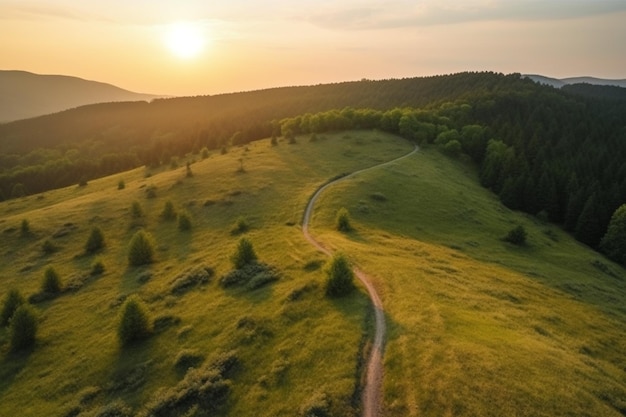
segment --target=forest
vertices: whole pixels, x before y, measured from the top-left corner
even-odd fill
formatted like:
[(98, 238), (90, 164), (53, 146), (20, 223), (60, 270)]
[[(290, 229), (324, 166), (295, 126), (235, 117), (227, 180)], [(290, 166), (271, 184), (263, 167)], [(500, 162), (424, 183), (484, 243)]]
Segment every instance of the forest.
[(584, 85), (573, 85), (561, 90), (538, 84), (517, 74), (483, 72), (419, 78), (351, 82), (302, 87), (289, 87), (212, 96), (164, 99), (145, 102), (111, 103), (86, 106), (47, 116), (0, 125), (0, 199), (15, 198), (73, 184), (86, 184), (88, 180), (143, 165), (154, 167), (173, 163), (186, 155), (241, 145), (260, 138), (320, 133), (345, 129), (378, 129), (397, 134), (422, 145), (432, 144), (452, 155), (466, 154), (479, 166), (481, 184), (496, 193), (507, 207), (523, 211), (562, 225), (580, 241), (596, 249), (616, 209), (626, 202), (626, 102), (624, 88)]

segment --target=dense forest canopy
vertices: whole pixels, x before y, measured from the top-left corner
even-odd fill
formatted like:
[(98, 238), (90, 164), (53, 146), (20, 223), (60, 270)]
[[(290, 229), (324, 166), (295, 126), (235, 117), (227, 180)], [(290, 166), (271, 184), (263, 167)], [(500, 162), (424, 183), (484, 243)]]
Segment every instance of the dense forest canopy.
[(597, 247), (615, 210), (626, 201), (626, 104), (623, 88), (585, 85), (574, 85), (562, 90), (538, 84), (517, 74), (506, 75), (484, 72), (431, 77), (351, 82), (303, 87), (289, 87), (214, 96), (162, 99), (151, 102), (97, 104), (34, 119), (0, 125), (0, 198), (17, 197), (79, 182), (142, 165), (158, 166), (186, 153), (243, 144), (264, 137), (281, 135), (288, 136), (354, 128), (375, 128), (395, 133), (422, 144), (433, 143), (452, 154), (466, 153), (479, 165), (482, 184), (497, 193), (506, 205), (562, 224), (584, 243)]

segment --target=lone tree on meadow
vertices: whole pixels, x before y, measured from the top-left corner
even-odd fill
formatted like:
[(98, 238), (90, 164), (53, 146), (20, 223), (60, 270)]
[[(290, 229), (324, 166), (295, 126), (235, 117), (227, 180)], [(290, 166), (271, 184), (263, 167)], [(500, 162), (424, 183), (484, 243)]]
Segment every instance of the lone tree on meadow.
[(258, 259), (252, 244), (247, 238), (243, 237), (239, 241), (235, 252), (231, 258), (231, 260), (235, 269), (240, 269), (247, 265), (254, 263)]
[(612, 260), (626, 267), (626, 203), (617, 209), (612, 216), (606, 232), (600, 243), (600, 249)]
[(25, 299), (17, 289), (11, 289), (6, 295), (3, 302), (2, 309), (0, 312), (0, 326), (4, 326), (8, 325), (15, 312), (19, 306), (25, 303)]
[(27, 304), (21, 304), (16, 310), (11, 320), (9, 329), (10, 337), (10, 350), (16, 352), (33, 346), (36, 340), (37, 324), (37, 318), (33, 309)]
[(341, 254), (335, 254), (331, 260), (329, 266), (326, 271), (328, 278), (326, 284), (326, 295), (332, 297), (339, 297), (347, 295), (355, 288), (354, 281), (354, 274), (345, 256)]
[(351, 223), (349, 212), (346, 208), (342, 208), (338, 210), (336, 218), (336, 229), (341, 232), (349, 232), (353, 229)]
[(147, 338), (151, 333), (151, 320), (144, 304), (137, 296), (131, 296), (126, 301), (122, 307), (119, 319), (118, 336), (120, 342), (122, 346), (126, 346), (134, 342)]
[(162, 212), (161, 213), (161, 217), (163, 220), (170, 221), (175, 220), (177, 216), (176, 209), (175, 211), (174, 205), (169, 199), (165, 204)]
[(510, 230), (504, 238), (504, 240), (513, 244), (520, 246), (525, 245), (527, 237), (527, 233), (524, 227), (519, 225), (514, 228)]
[(139, 230), (132, 238), (129, 245), (128, 257), (129, 265), (132, 266), (138, 266), (148, 264), (154, 262), (154, 243), (151, 235), (143, 230)]
[(56, 270), (52, 267), (48, 267), (44, 272), (44, 276), (42, 282), (41, 290), (43, 293), (54, 294), (58, 294), (61, 290), (61, 281), (59, 276)]
[(92, 230), (88, 239), (85, 245), (85, 253), (90, 254), (95, 253), (105, 247), (105, 243), (104, 236), (102, 230), (96, 226)]

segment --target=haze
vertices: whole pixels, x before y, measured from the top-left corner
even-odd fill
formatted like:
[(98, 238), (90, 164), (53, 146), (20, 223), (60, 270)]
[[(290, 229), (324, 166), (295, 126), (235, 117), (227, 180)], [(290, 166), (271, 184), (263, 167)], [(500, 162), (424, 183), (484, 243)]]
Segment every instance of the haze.
[(290, 85), (313, 84), (365, 78), (376, 79), (440, 74), (472, 70), (536, 73), (559, 78), (584, 75), (606, 78), (626, 78), (626, 55), (622, 49), (626, 35), (626, 2), (622, 0), (589, 1), (482, 0), (454, 1), (341, 1), (317, 0), (285, 1), (232, 0), (228, 2), (185, 1), (111, 0), (104, 2), (68, 0), (50, 1), (20, 1), (0, 0), (0, 69), (18, 69), (44, 74), (64, 74), (110, 83), (133, 91), (173, 95), (211, 94)]

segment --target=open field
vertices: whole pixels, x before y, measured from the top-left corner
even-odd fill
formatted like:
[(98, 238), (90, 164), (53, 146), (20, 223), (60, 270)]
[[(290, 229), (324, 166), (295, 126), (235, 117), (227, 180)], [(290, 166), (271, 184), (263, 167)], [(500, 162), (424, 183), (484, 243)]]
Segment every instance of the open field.
[[(0, 294), (17, 287), (26, 297), (38, 292), (45, 268), (53, 265), (66, 285), (73, 282), (77, 289), (36, 305), (40, 320), (38, 340), (33, 352), (8, 354), (8, 332), (0, 329), (0, 415), (88, 415), (119, 399), (139, 413), (161, 387), (175, 387), (186, 373), (174, 364), (184, 355), (209, 363), (222, 352), (234, 351), (240, 363), (231, 377), (232, 389), (217, 415), (295, 416), (316, 404), (325, 404), (331, 415), (353, 415), (358, 412), (357, 375), (370, 317), (364, 289), (338, 302), (323, 297), (324, 257), (305, 240), (299, 227), (307, 200), (320, 185), (334, 176), (383, 162), (411, 151), (412, 144), (384, 133), (359, 131), (327, 135), (315, 142), (299, 136), (297, 144), (272, 147), (267, 139), (192, 163), (192, 177), (186, 177), (185, 160), (178, 169), (136, 170), (74, 187), (0, 204)], [(430, 148), (394, 164), (360, 174), (326, 190), (316, 205), (310, 232), (327, 245), (342, 252), (374, 278), (386, 310), (389, 334), (385, 349), (384, 415), (618, 415), (626, 411), (625, 271), (580, 244), (555, 227), (506, 209), (478, 184), (473, 166), (447, 158)], [(230, 257), (240, 236), (250, 238), (261, 260), (280, 269), (281, 279), (255, 290), (220, 287), (218, 278), (231, 270)], [(116, 337), (117, 318), (123, 299), (137, 293), (159, 325), (151, 339), (129, 348), (121, 348)], [(156, 262), (147, 267), (127, 267), (127, 245), (140, 227), (151, 233), (157, 243)], [(216, 271), (208, 283), (177, 291), (174, 283), (186, 270), (203, 265)], [(159, 217), (167, 200), (190, 215), (193, 227), (187, 233)], [(102, 228), (108, 246), (96, 256), (83, 254), (84, 245), (93, 226)], [(523, 224), (529, 234), (528, 246), (518, 248), (500, 240), (516, 224)], [(334, 217), (341, 206), (349, 210), (356, 230), (346, 235), (334, 230)], [(95, 257), (107, 268), (101, 277), (88, 275)], [(131, 205), (138, 201), (146, 216), (132, 220)], [(250, 230), (233, 234), (233, 226), (241, 217)], [(28, 219), (32, 234), (20, 236), (20, 221)], [(48, 239), (58, 248), (48, 255), (41, 248)], [(204, 415), (192, 407), (188, 415)]]

